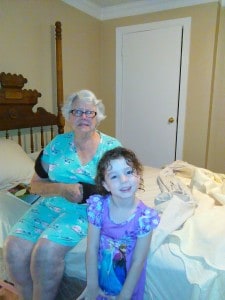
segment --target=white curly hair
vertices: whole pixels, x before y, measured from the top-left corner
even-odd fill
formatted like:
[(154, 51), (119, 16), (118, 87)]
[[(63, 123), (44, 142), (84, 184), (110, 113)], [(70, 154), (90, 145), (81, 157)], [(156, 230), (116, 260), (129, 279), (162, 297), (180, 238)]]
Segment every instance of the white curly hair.
[(95, 95), (92, 91), (88, 90), (80, 90), (80, 91), (73, 93), (68, 97), (62, 108), (62, 111), (63, 115), (68, 122), (69, 118), (70, 112), (72, 110), (74, 102), (78, 100), (79, 98), (79, 100), (93, 104), (96, 108), (97, 116), (96, 114), (96, 119), (98, 124), (103, 120), (106, 118), (105, 111), (105, 107), (101, 100), (97, 99)]

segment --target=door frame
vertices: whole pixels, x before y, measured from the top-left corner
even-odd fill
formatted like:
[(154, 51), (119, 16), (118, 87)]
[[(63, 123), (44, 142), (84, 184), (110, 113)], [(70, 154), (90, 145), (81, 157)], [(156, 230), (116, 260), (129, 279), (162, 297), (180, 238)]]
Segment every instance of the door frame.
[(135, 32), (140, 31), (158, 29), (166, 27), (166, 28), (179, 25), (182, 26), (183, 31), (182, 44), (181, 67), (180, 74), (180, 80), (179, 103), (177, 125), (177, 138), (176, 147), (175, 151), (176, 159), (183, 160), (183, 154), (184, 136), (185, 128), (186, 106), (188, 79), (189, 53), (190, 47), (191, 21), (191, 16), (186, 18), (174, 19), (170, 20), (148, 23), (128, 26), (120, 27), (116, 27), (116, 137), (119, 138), (119, 131), (121, 127), (122, 117), (121, 110), (122, 102), (121, 104), (122, 94), (122, 55), (123, 35), (126, 34)]

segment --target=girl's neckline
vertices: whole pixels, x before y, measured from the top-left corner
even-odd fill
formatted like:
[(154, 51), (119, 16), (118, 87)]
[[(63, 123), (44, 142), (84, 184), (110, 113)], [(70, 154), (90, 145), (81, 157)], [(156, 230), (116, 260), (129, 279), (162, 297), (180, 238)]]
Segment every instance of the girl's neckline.
[(124, 220), (120, 221), (115, 221), (111, 216), (110, 211), (111, 195), (108, 195), (108, 201), (107, 199), (108, 207), (108, 216), (111, 222), (116, 225), (120, 225), (128, 223), (134, 218), (140, 206), (141, 200), (137, 198), (136, 197), (137, 202), (133, 212)]

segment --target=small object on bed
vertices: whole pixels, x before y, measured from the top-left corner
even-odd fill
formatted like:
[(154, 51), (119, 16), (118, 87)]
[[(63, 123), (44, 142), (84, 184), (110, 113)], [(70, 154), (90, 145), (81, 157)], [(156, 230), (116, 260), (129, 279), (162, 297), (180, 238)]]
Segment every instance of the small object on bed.
[(41, 196), (37, 194), (34, 194), (30, 192), (30, 185), (20, 183), (16, 186), (8, 190), (10, 193), (22, 200), (29, 204), (34, 204)]

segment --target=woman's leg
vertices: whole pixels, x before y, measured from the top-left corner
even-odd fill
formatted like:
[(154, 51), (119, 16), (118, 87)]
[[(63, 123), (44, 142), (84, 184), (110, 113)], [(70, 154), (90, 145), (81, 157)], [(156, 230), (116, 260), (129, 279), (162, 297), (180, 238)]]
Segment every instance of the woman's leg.
[(7, 271), (11, 279), (14, 284), (20, 295), (21, 299), (26, 300), (31, 300), (33, 292), (33, 285), (31, 276), (30, 271), (30, 262), (32, 250), (34, 246), (34, 243), (17, 237), (12, 236), (8, 236), (5, 243), (3, 250), (4, 259), (6, 266)]
[(4, 247), (4, 254), (6, 265), (7, 270), (11, 279), (15, 285), (23, 300), (33, 300), (33, 284), (30, 267), (32, 254), (35, 245), (39, 238), (41, 233), (48, 228), (51, 223), (60, 215), (60, 212), (56, 212), (47, 206), (46, 207), (45, 199), (41, 199), (37, 201), (13, 227), (9, 235), (6, 240)]
[(63, 276), (64, 268), (64, 260), (66, 253), (80, 242), (87, 234), (87, 226), (88, 228), (86, 206), (81, 205), (75, 206), (74, 210), (71, 210), (55, 219), (48, 228), (45, 229), (34, 248), (31, 259), (31, 274), (33, 281), (33, 300), (53, 300), (56, 296)]
[(56, 297), (61, 280), (63, 275), (64, 267), (64, 258), (66, 254), (72, 247), (60, 245), (50, 241), (46, 239), (41, 238), (37, 243), (34, 248), (32, 255), (31, 262), (31, 274), (33, 281), (33, 300), (52, 300)]

